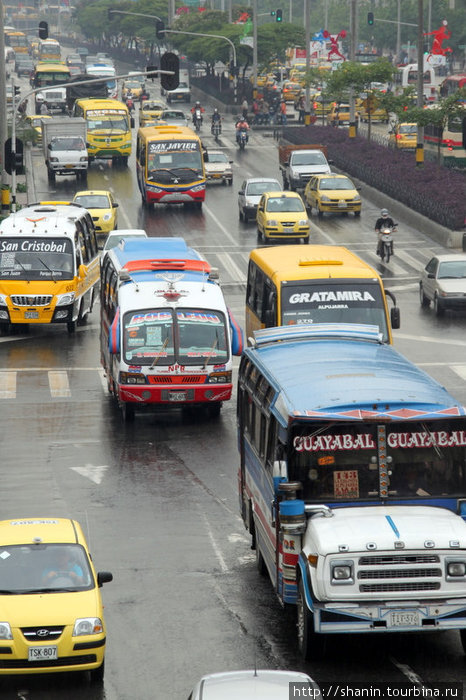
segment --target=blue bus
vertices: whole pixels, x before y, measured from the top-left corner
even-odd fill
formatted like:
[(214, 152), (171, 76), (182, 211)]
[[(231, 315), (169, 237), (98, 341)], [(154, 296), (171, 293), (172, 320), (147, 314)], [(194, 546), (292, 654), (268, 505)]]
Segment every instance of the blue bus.
[(322, 656), (330, 633), (375, 633), (459, 629), (466, 650), (466, 410), (445, 389), (384, 342), (376, 326), (325, 324), (265, 329), (254, 332), (255, 344), (243, 352), (238, 377), (237, 415), (240, 462), (238, 477), (241, 516), (251, 535), (259, 571), (268, 574), (281, 602), (296, 605), (298, 645), (305, 659)]
[(108, 382), (108, 388), (122, 410), (124, 421), (133, 421), (136, 409), (159, 406), (193, 408), (202, 406), (211, 417), (218, 417), (223, 402), (232, 398), (232, 354), (242, 354), (242, 332), (227, 307), (217, 277), (207, 261), (181, 238), (128, 238), (106, 253), (101, 267), (101, 360)]

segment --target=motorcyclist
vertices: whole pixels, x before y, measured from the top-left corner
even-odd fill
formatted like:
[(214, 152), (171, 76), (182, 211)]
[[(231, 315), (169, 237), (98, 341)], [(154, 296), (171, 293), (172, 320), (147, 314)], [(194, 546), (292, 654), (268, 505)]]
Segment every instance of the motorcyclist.
[(235, 125), (236, 131), (236, 140), (239, 144), (241, 130), (246, 132), (246, 144), (248, 141), (249, 136), (248, 138), (249, 125), (247, 121), (244, 117), (240, 117), (236, 123)]
[(211, 118), (211, 125), (213, 130), (214, 125), (217, 124), (221, 126), (222, 119), (220, 114), (217, 108), (214, 108), (214, 111)]
[(196, 111), (199, 110), (201, 114), (201, 124), (202, 122), (202, 114), (205, 113), (205, 110), (201, 105), (200, 101), (196, 101), (195, 105), (191, 108), (192, 120), (194, 123), (195, 121), (196, 115)]
[(375, 224), (375, 230), (378, 235), (377, 249), (376, 252), (380, 256), (381, 231), (386, 228), (394, 229), (396, 225), (392, 218), (389, 215), (389, 211), (385, 208), (381, 210), (380, 215)]

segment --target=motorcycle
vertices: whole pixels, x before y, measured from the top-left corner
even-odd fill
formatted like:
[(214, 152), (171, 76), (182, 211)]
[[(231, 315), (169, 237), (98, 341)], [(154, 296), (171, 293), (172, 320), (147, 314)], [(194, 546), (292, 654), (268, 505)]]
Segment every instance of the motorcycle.
[(221, 133), (221, 125), (220, 121), (214, 121), (212, 124), (211, 128), (211, 132), (215, 139), (216, 140), (218, 140), (218, 138)]
[(237, 135), (237, 142), (239, 146), (240, 150), (244, 150), (245, 147), (248, 140), (248, 137), (246, 129), (240, 129), (238, 134)]
[(388, 226), (381, 229), (380, 234), (379, 240), (378, 253), (383, 263), (385, 259), (389, 264), (390, 258), (394, 254), (393, 241), (393, 233), (397, 230), (396, 225), (393, 227)]
[(199, 132), (201, 128), (202, 122), (203, 120), (201, 110), (200, 108), (196, 108), (193, 114), (192, 120), (195, 128), (196, 132)]
[(133, 111), (135, 107), (133, 97), (131, 96), (127, 96), (126, 99), (126, 106), (127, 106), (129, 111), (131, 112)]

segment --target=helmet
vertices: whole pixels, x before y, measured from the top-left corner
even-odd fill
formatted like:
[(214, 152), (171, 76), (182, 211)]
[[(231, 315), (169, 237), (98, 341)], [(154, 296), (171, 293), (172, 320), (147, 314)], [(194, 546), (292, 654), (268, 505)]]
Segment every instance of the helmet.
[(215, 114), (218, 113), (218, 109), (216, 108), (214, 108), (214, 112)]
[(200, 101), (196, 101), (196, 106), (200, 106)]
[(387, 209), (382, 209), (381, 212), (381, 216), (384, 217), (384, 218), (389, 216), (389, 213)]

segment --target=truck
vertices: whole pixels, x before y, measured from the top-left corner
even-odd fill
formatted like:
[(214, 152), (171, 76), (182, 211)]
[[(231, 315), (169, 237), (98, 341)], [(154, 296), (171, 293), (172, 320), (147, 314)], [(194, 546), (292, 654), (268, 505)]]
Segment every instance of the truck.
[(279, 154), (279, 165), (283, 179), (283, 186), (285, 190), (288, 189), (295, 191), (299, 189), (304, 189), (311, 176), (318, 174), (325, 174), (331, 172), (329, 161), (327, 159), (327, 147), (320, 144), (292, 144), (285, 139), (281, 139), (278, 146)]
[(168, 103), (175, 102), (183, 102), (190, 103), (191, 99), (191, 95), (189, 77), (189, 71), (186, 69), (181, 69), (179, 73), (179, 84), (177, 88), (173, 90), (169, 91), (165, 91), (166, 98)]
[(75, 174), (77, 179), (85, 182), (87, 178), (88, 162), (88, 155), (86, 139), (87, 133), (86, 121), (82, 118), (76, 118), (42, 119), (42, 141), (44, 156), (48, 174), (48, 181), (53, 183), (57, 174), (64, 175)]
[[(90, 99), (106, 99), (108, 96), (107, 81), (87, 83), (82, 81), (91, 80), (91, 76), (84, 74), (79, 74), (70, 79), (66, 87), (66, 101), (69, 112), (73, 110), (74, 104), (77, 99), (87, 98)], [(74, 84), (76, 83), (83, 83), (81, 84)]]

